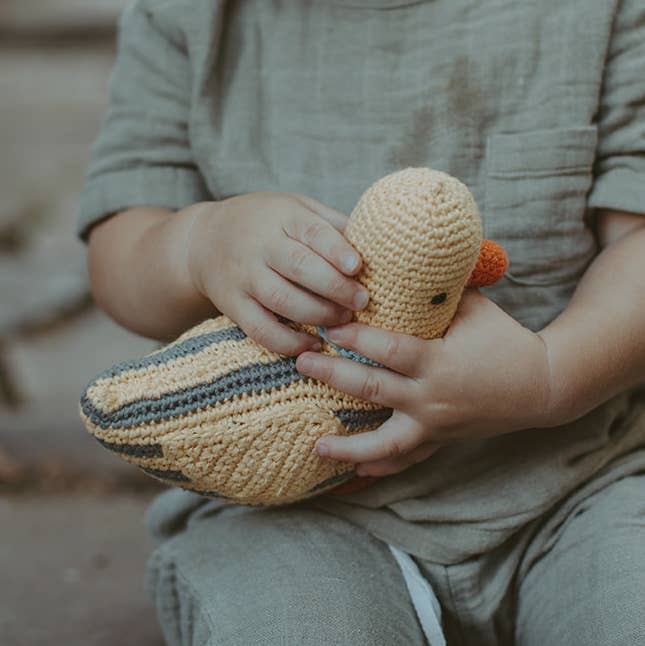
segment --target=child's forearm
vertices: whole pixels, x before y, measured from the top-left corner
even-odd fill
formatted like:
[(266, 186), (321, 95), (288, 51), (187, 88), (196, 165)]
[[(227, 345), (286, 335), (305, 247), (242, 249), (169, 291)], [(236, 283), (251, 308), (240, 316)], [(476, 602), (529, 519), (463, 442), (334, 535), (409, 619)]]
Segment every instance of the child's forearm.
[(90, 234), (88, 262), (92, 292), (99, 305), (119, 323), (137, 333), (162, 340), (170, 339), (197, 322), (216, 313), (215, 306), (194, 287), (187, 270), (188, 239), (193, 218), (203, 207), (213, 208), (213, 203), (197, 204), (175, 213), (164, 209), (152, 207), (137, 208), (115, 215), (94, 228)]
[(576, 419), (621, 391), (645, 382), (645, 222), (641, 216), (615, 212), (602, 212), (599, 221), (600, 240), (604, 248), (587, 270), (566, 310), (540, 333), (547, 347), (551, 376), (551, 407), (557, 423), (563, 423)]

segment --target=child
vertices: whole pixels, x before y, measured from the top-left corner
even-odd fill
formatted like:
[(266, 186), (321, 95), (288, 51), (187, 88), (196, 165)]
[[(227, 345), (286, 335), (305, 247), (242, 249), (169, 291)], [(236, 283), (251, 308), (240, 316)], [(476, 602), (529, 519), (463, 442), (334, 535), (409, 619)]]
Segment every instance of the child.
[[(299, 355), (297, 369), (357, 396), (395, 408), (392, 418), (375, 432), (318, 440), (320, 454), (357, 463), (364, 474), (385, 476), (369, 488), (341, 496), (325, 495), (294, 505), (266, 509), (224, 505), (176, 490), (163, 494), (150, 511), (149, 522), (159, 544), (148, 565), (148, 585), (169, 644), (424, 644), (427, 640), (406, 587), (415, 577), (401, 570), (388, 545), (409, 556), (440, 599), (447, 643), (469, 646), (567, 644), (645, 644), (645, 401), (637, 388), (645, 379), (645, 219), (645, 137), (645, 8), (641, 0), (522, 1), (413, 0), (136, 0), (123, 16), (108, 115), (92, 155), (78, 229), (88, 243), (91, 284), (98, 303), (122, 325), (150, 337), (168, 340), (202, 319), (223, 311), (257, 341), (280, 354)], [(485, 235), (504, 245), (511, 267), (504, 281), (483, 293), (468, 293), (445, 339), (431, 342), (353, 324), (330, 329), (334, 341), (389, 366), (389, 370), (320, 355), (314, 338), (287, 328), (275, 317), (334, 327), (365, 306), (368, 296), (354, 279), (361, 262), (342, 234), (347, 216), (363, 190), (381, 176), (407, 166), (427, 166), (452, 173), (470, 186), (482, 212)]]

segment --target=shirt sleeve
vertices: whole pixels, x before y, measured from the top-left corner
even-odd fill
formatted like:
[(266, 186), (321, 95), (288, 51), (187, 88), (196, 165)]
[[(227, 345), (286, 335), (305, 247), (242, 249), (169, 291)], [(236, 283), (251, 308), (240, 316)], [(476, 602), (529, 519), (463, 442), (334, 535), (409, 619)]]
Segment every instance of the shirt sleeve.
[(120, 18), (117, 56), (109, 84), (109, 106), (100, 131), (92, 149), (77, 220), (77, 235), (86, 242), (91, 227), (99, 221), (126, 208), (138, 206), (158, 206), (175, 210), (196, 202), (212, 199), (193, 158), (188, 134), (191, 88), (190, 62), (181, 29), (169, 19), (163, 20), (153, 8), (146, 8), (144, 1), (138, 0), (126, 9)]
[(598, 115), (599, 140), (595, 168), (595, 179), (589, 197), (589, 206), (595, 208), (607, 208), (645, 214), (645, 3), (641, 0), (622, 0), (615, 21), (606, 64)]

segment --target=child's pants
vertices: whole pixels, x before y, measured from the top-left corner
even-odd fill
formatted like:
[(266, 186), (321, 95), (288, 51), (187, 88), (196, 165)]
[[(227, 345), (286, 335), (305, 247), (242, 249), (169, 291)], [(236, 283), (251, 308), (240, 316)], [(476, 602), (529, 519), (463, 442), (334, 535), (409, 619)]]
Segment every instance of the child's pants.
[[(426, 596), (425, 630), (412, 602), (397, 552), (359, 527), (303, 504), (282, 508), (223, 507), (211, 501), (197, 508), (190, 516), (187, 526), (162, 542), (148, 562), (148, 589), (155, 603), (164, 633), (171, 646), (333, 645), (380, 646), (428, 644), (428, 618), (432, 619), (432, 593), (417, 586), (413, 592), (418, 606)], [(449, 646), (484, 646), (495, 645), (640, 646), (645, 643), (645, 474), (621, 479), (599, 491), (534, 522), (493, 551), (447, 567), (417, 558), (413, 560), (440, 600), (444, 634)], [(431, 646), (441, 643), (441, 637), (432, 640)], [(414, 576), (406, 572), (408, 586)]]

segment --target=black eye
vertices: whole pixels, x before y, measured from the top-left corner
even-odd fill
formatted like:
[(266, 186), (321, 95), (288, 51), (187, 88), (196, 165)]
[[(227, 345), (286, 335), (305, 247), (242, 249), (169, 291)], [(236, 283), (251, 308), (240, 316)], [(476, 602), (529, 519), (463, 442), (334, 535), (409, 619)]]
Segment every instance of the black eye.
[(431, 304), (436, 305), (443, 303), (446, 299), (447, 297), (447, 293), (446, 295), (445, 291), (434, 296), (431, 300)]

